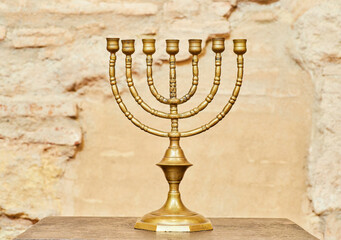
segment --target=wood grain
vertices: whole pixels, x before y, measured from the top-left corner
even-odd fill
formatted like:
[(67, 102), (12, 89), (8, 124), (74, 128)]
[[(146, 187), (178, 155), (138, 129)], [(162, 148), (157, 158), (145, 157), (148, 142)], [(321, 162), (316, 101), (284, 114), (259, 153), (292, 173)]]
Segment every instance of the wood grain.
[(287, 219), (261, 218), (212, 218), (211, 220), (214, 227), (213, 231), (198, 232), (190, 233), (158, 233), (132, 229), (137, 219), (138, 218), (108, 217), (48, 217), (41, 220), (15, 239), (18, 240), (40, 240), (44, 239), (49, 240), (61, 240), (76, 239), (81, 240), (118, 239), (122, 240), (131, 239), (156, 239), (161, 240), (186, 239), (210, 240), (208, 239), (248, 240), (312, 240), (317, 239), (305, 231), (296, 224)]

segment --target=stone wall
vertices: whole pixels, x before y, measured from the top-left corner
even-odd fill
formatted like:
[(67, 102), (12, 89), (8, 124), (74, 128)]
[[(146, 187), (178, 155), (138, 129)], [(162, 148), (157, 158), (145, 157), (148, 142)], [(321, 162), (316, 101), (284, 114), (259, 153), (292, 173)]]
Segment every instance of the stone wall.
[[(180, 129), (190, 129), (208, 121), (224, 106), (232, 90), (236, 73), (235, 56), (232, 51), (232, 38), (248, 38), (248, 51), (245, 57), (245, 79), (239, 99), (226, 119), (211, 130), (198, 136), (181, 141), (188, 160), (195, 165), (187, 172), (181, 187), (184, 202), (190, 208), (207, 216), (242, 217), (283, 217), (291, 219), (316, 236), (328, 240), (341, 239), (341, 82), (340, 78), (341, 46), (341, 5), (339, 1), (296, 0), (177, 0), (165, 1), (55, 0), (45, 1), (23, 0), (1, 0), (0, 5), (0, 228), (0, 239), (11, 239), (44, 216), (56, 215), (140, 216), (161, 206), (166, 196), (167, 186), (162, 173), (154, 164), (160, 160), (168, 144), (167, 140), (148, 135), (136, 128), (127, 121), (113, 100), (108, 81), (108, 56), (105, 37), (136, 38), (136, 51), (133, 56), (134, 80), (140, 94), (152, 107), (167, 110), (150, 96), (145, 77), (145, 58), (141, 49), (141, 38), (157, 38), (157, 52), (154, 56), (154, 74), (156, 86), (164, 96), (168, 91), (168, 57), (165, 51), (164, 38), (180, 38), (180, 51), (177, 57), (178, 94), (183, 95), (191, 85), (190, 55), (187, 50), (189, 37), (204, 39), (204, 49), (199, 62), (200, 79), (197, 94), (181, 111), (194, 107), (206, 96), (213, 81), (214, 56), (211, 50), (211, 38), (217, 36), (226, 37), (226, 49), (223, 55), (222, 83), (215, 99), (206, 110), (190, 120), (180, 121)], [(124, 80), (123, 54), (118, 53), (117, 71), (122, 97), (131, 111), (148, 125), (166, 130), (169, 122), (151, 117), (142, 111), (129, 95)]]

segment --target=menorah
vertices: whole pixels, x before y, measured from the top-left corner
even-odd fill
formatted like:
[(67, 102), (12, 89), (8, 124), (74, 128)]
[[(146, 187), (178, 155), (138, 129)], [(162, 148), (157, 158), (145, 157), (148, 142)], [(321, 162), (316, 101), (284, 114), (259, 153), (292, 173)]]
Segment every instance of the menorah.
[(168, 137), (170, 140), (170, 144), (162, 160), (157, 164), (163, 171), (168, 182), (169, 186), (168, 198), (165, 203), (160, 209), (147, 214), (137, 221), (134, 228), (155, 231), (166, 231), (187, 232), (209, 230), (213, 229), (211, 222), (203, 216), (191, 211), (185, 207), (181, 199), (179, 189), (179, 185), (188, 167), (193, 166), (187, 160), (179, 143), (181, 137), (189, 137), (203, 132), (211, 128), (224, 118), (231, 109), (237, 98), (242, 84), (243, 70), (243, 55), (246, 51), (246, 39), (237, 39), (233, 40), (234, 46), (234, 52), (237, 56), (237, 78), (232, 95), (223, 109), (216, 117), (206, 124), (188, 131), (178, 131), (178, 124), (179, 119), (189, 118), (204, 110), (213, 99), (217, 92), (220, 84), (222, 53), (225, 49), (225, 38), (212, 38), (212, 49), (215, 53), (215, 75), (212, 88), (206, 98), (196, 107), (188, 111), (178, 113), (178, 105), (187, 102), (196, 93), (198, 82), (198, 56), (202, 50), (201, 46), (202, 40), (198, 39), (189, 39), (189, 51), (192, 56), (192, 68), (193, 74), (192, 85), (187, 94), (178, 99), (177, 95), (176, 72), (176, 60), (175, 56), (179, 51), (179, 40), (171, 39), (166, 41), (166, 50), (169, 55), (170, 75), (169, 88), (170, 98), (163, 97), (157, 90), (154, 84), (152, 73), (152, 64), (153, 60), (152, 56), (155, 52), (155, 39), (143, 39), (143, 51), (146, 55), (147, 73), (147, 83), (152, 94), (159, 102), (170, 105), (170, 112), (164, 112), (151, 108), (148, 104), (143, 101), (134, 85), (132, 77), (132, 55), (135, 51), (133, 39), (126, 40), (122, 40), (122, 51), (126, 56), (125, 61), (126, 71), (126, 81), (131, 94), (139, 105), (146, 111), (155, 116), (171, 120), (171, 130), (168, 132), (149, 127), (142, 123), (131, 114), (123, 102), (118, 89), (115, 74), (116, 53), (119, 49), (119, 38), (107, 38), (107, 49), (110, 53), (109, 74), (112, 91), (117, 103), (124, 114), (132, 123), (141, 129), (151, 134), (161, 137)]

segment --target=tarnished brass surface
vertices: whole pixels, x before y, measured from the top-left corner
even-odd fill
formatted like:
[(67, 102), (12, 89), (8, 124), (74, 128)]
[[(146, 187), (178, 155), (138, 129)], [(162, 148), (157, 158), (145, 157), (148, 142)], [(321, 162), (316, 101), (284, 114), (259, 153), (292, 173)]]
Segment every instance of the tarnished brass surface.
[(190, 110), (178, 114), (178, 105), (186, 102), (195, 94), (198, 83), (198, 56), (202, 51), (200, 39), (189, 39), (189, 52), (193, 55), (192, 60), (193, 76), (192, 85), (187, 94), (177, 99), (176, 69), (176, 60), (175, 56), (179, 51), (179, 40), (173, 39), (166, 40), (166, 51), (169, 55), (169, 64), (170, 68), (169, 75), (170, 96), (167, 98), (159, 94), (154, 85), (152, 74), (152, 55), (156, 52), (154, 39), (143, 39), (143, 51), (146, 55), (147, 73), (147, 82), (153, 96), (160, 102), (170, 106), (170, 110), (168, 113), (154, 109), (144, 102), (138, 93), (134, 85), (132, 77), (132, 55), (135, 51), (133, 39), (126, 40), (122, 40), (122, 51), (126, 56), (125, 62), (126, 66), (126, 80), (129, 90), (137, 103), (146, 111), (153, 115), (163, 118), (171, 119), (171, 128), (168, 132), (152, 128), (143, 124), (130, 113), (121, 98), (117, 85), (115, 74), (116, 53), (119, 49), (119, 38), (107, 38), (107, 49), (110, 53), (110, 59), (109, 70), (110, 82), (115, 99), (121, 110), (132, 123), (141, 129), (151, 134), (162, 137), (169, 137), (170, 144), (163, 158), (157, 165), (162, 169), (169, 184), (169, 189), (167, 201), (160, 209), (147, 214), (136, 223), (135, 228), (153, 231), (171, 231), (186, 232), (212, 230), (212, 225), (210, 221), (201, 215), (191, 211), (185, 207), (181, 200), (179, 189), (179, 185), (188, 167), (193, 166), (187, 160), (179, 143), (181, 137), (187, 137), (195, 135), (205, 131), (212, 127), (225, 117), (232, 107), (238, 97), (243, 77), (243, 66), (244, 62), (243, 55), (246, 51), (246, 39), (237, 39), (233, 40), (234, 46), (234, 51), (237, 56), (237, 78), (233, 92), (229, 100), (221, 112), (213, 119), (208, 123), (194, 129), (182, 132), (178, 132), (178, 123), (179, 119), (191, 117), (202, 111), (212, 101), (218, 90), (220, 84), (222, 53), (225, 49), (225, 38), (216, 38), (212, 39), (212, 49), (215, 53), (215, 75), (212, 88), (206, 98), (196, 107)]

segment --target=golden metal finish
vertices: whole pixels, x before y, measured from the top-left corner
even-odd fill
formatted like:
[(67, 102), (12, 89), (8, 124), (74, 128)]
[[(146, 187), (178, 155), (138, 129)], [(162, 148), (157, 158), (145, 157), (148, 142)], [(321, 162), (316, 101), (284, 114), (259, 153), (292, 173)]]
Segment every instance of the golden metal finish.
[(152, 74), (152, 61), (153, 63), (152, 54), (156, 53), (155, 52), (155, 39), (143, 39), (143, 51), (146, 55), (147, 73), (147, 82), (150, 90), (152, 94), (159, 102), (167, 104), (169, 103), (169, 100), (161, 95), (159, 94), (154, 85)]
[(237, 55), (237, 78), (232, 95), (222, 111), (213, 119), (208, 123), (192, 130), (181, 132), (178, 131), (178, 119), (187, 118), (195, 115), (204, 109), (212, 101), (218, 90), (220, 84), (222, 52), (225, 50), (224, 42), (225, 38), (214, 38), (212, 41), (212, 50), (216, 53), (215, 60), (215, 77), (210, 92), (204, 100), (196, 107), (188, 111), (182, 113), (178, 113), (178, 105), (186, 102), (196, 93), (198, 82), (198, 55), (202, 52), (200, 39), (189, 39), (189, 52), (193, 55), (192, 60), (193, 77), (191, 89), (182, 98), (177, 98), (176, 71), (176, 60), (175, 56), (179, 51), (179, 40), (171, 39), (166, 41), (166, 51), (170, 55), (169, 60), (170, 68), (169, 77), (170, 97), (167, 98), (159, 94), (154, 85), (152, 74), (152, 55), (156, 52), (154, 39), (143, 39), (143, 51), (146, 55), (147, 73), (147, 83), (152, 94), (159, 102), (170, 105), (170, 109), (169, 113), (156, 110), (145, 103), (139, 95), (134, 85), (132, 77), (132, 55), (135, 51), (134, 44), (134, 39), (122, 40), (122, 51), (126, 56), (125, 62), (126, 66), (126, 80), (129, 89), (136, 102), (145, 110), (151, 114), (163, 118), (171, 119), (171, 128), (169, 132), (163, 131), (148, 127), (135, 118), (127, 109), (120, 96), (116, 81), (115, 72), (116, 53), (119, 49), (119, 38), (107, 38), (107, 49), (110, 53), (109, 75), (113, 94), (121, 110), (132, 123), (141, 129), (151, 134), (162, 137), (169, 137), (170, 144), (163, 158), (157, 165), (162, 169), (169, 184), (169, 188), (168, 197), (165, 204), (160, 209), (147, 214), (137, 221), (135, 228), (153, 231), (172, 231), (185, 232), (209, 230), (213, 229), (210, 221), (201, 215), (191, 211), (184, 206), (181, 199), (179, 189), (179, 185), (188, 167), (193, 166), (187, 160), (179, 143), (181, 137), (187, 137), (195, 135), (205, 131), (214, 126), (225, 117), (232, 107), (238, 97), (243, 77), (243, 55), (246, 51), (246, 39), (234, 39), (234, 51)]

